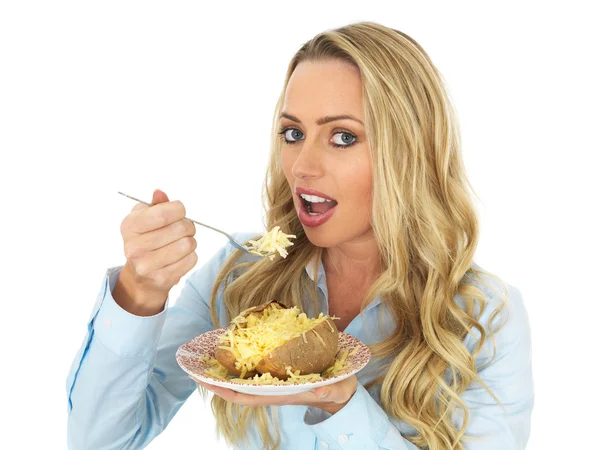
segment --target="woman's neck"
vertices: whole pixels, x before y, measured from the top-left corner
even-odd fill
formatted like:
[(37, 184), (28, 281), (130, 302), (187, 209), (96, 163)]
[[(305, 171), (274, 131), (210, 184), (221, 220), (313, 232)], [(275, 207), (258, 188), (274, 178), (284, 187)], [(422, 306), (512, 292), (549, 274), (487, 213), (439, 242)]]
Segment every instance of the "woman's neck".
[(371, 231), (363, 236), (350, 241), (345, 242), (337, 246), (327, 248), (324, 254), (324, 268), (328, 276), (340, 279), (351, 280), (353, 283), (370, 282), (378, 277), (381, 271), (380, 254), (377, 243)]

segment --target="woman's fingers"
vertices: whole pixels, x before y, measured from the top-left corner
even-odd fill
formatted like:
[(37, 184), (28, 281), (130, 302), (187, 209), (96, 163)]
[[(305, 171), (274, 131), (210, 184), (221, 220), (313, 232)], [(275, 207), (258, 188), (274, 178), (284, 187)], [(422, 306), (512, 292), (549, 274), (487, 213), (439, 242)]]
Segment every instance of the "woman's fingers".
[[(201, 381), (193, 380), (227, 401), (248, 406), (272, 406), (297, 405), (318, 406), (319, 404), (334, 403), (346, 403), (352, 396), (356, 390), (358, 382), (356, 376), (353, 376), (334, 384), (292, 395), (274, 396), (260, 396), (241, 393), (225, 388), (208, 384)], [(323, 393), (325, 396), (319, 398)]]
[(181, 219), (162, 228), (134, 236), (130, 238), (130, 247), (142, 249), (149, 251), (159, 249), (186, 236), (191, 237), (196, 234), (196, 227), (189, 219)]

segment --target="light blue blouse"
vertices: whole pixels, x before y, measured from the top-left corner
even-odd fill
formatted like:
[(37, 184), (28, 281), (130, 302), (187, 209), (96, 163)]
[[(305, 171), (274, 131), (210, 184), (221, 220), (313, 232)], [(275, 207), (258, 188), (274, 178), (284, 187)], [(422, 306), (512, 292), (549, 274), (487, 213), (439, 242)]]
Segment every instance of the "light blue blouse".
[[(210, 292), (218, 271), (233, 247), (228, 243), (204, 265), (190, 274), (176, 302), (155, 316), (141, 317), (130, 314), (117, 305), (111, 294), (122, 266), (108, 268), (88, 323), (85, 337), (69, 371), (66, 384), (68, 400), (68, 444), (70, 449), (142, 449), (166, 427), (185, 401), (196, 389), (196, 385), (177, 364), (175, 354), (179, 346), (198, 335), (214, 329), (209, 311)], [(530, 327), (520, 291), (509, 285), (508, 323), (496, 334), (497, 354), (492, 364), (479, 370), (479, 375), (502, 402), (504, 409), (478, 384), (473, 384), (461, 395), (471, 411), (467, 434), (481, 437), (477, 441), (464, 443), (468, 450), (509, 450), (525, 448), (529, 435), (534, 396), (532, 379)], [(373, 359), (358, 375), (358, 389), (347, 405), (333, 415), (316, 408), (303, 406), (278, 406), (282, 442), (281, 449), (410, 450), (417, 448), (404, 438), (416, 432), (404, 422), (389, 418), (380, 405), (379, 388), (364, 389), (364, 385), (376, 376), (377, 362)], [(377, 298), (343, 330), (367, 344), (376, 343), (393, 331), (394, 325), (386, 306)], [(305, 267), (309, 276), (317, 278), (320, 310), (328, 314), (328, 293), (323, 265), (319, 262)], [(480, 286), (489, 297), (489, 304), (480, 320), (484, 327), (492, 310), (498, 305), (499, 299), (487, 286)], [(477, 359), (478, 368), (491, 356), (491, 342), (487, 342)], [(227, 322), (220, 294), (216, 307), (221, 325)], [(258, 436), (252, 431), (252, 449), (263, 449)], [(471, 352), (476, 344), (472, 336), (466, 336), (465, 345)], [(236, 233), (236, 239), (245, 240), (260, 233)]]

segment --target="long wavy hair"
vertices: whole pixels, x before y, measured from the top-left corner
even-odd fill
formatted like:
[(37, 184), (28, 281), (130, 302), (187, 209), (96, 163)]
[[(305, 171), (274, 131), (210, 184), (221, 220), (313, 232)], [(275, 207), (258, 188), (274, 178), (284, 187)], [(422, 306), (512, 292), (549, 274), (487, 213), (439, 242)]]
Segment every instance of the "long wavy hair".
[[(466, 279), (489, 273), (472, 267), (479, 234), (479, 224), (462, 160), (458, 121), (442, 77), (422, 47), (405, 33), (376, 23), (362, 21), (320, 33), (302, 45), (289, 64), (283, 90), (275, 108), (270, 158), (264, 184), (266, 230), (278, 225), (283, 231), (297, 236), (287, 258), (240, 262), (241, 251), (235, 250), (220, 269), (211, 294), (211, 313), (215, 328), (228, 325), (219, 323), (216, 310), (217, 296), (221, 291), (229, 320), (245, 309), (275, 299), (289, 306), (295, 305), (306, 311), (312, 302), (313, 311), (318, 311), (316, 282), (309, 278), (304, 267), (314, 258), (321, 258), (325, 249), (313, 245), (306, 236), (295, 211), (292, 192), (283, 172), (280, 157), (281, 143), (277, 131), (286, 87), (296, 66), (303, 61), (341, 60), (356, 66), (361, 73), (366, 134), (372, 152), (373, 188), (372, 226), (379, 248), (383, 271), (363, 300), (361, 310), (378, 295), (389, 309), (397, 326), (387, 338), (370, 346), (373, 355), (382, 361), (381, 371), (365, 388), (380, 384), (381, 405), (388, 415), (413, 427), (417, 433), (405, 437), (418, 447), (432, 449), (463, 449), (470, 412), (459, 395), (473, 382), (480, 383), (498, 400), (478, 376), (475, 360), (486, 339), (494, 339), (492, 323), (502, 309), (502, 305), (493, 312), (485, 326), (479, 320), (488, 302), (485, 290)], [(244, 407), (213, 396), (211, 406), (216, 419), (218, 436), (223, 436), (230, 445), (249, 445), (248, 430), (257, 429), (265, 449), (275, 450), (280, 447), (281, 438), (276, 407)], [(469, 332), (478, 343), (472, 353), (465, 347), (464, 339)], [(458, 426), (453, 419), (455, 413), (461, 419)], [(205, 399), (207, 392), (199, 386), (200, 392)]]

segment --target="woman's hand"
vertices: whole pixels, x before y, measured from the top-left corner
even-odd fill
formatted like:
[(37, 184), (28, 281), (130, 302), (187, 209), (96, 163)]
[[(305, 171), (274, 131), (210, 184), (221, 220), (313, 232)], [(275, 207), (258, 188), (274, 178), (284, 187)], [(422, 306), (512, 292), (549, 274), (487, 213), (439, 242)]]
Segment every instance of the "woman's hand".
[(297, 394), (277, 396), (260, 396), (241, 393), (228, 389), (208, 384), (191, 377), (198, 384), (218, 395), (227, 401), (242, 405), (251, 406), (264, 406), (303, 405), (316, 407), (328, 412), (334, 414), (345, 406), (356, 391), (358, 384), (357, 377), (354, 375), (336, 383)]
[(170, 201), (165, 193), (159, 190), (154, 190), (151, 207), (138, 202), (121, 223), (121, 234), (123, 239), (126, 262), (119, 275), (112, 294), (114, 299), (122, 308), (135, 315), (142, 316), (149, 316), (157, 314), (163, 310), (169, 291), (179, 282), (182, 277), (194, 267), (198, 259), (196, 252), (197, 243), (194, 237), (196, 230), (195, 225), (185, 217), (186, 211), (182, 201)]

